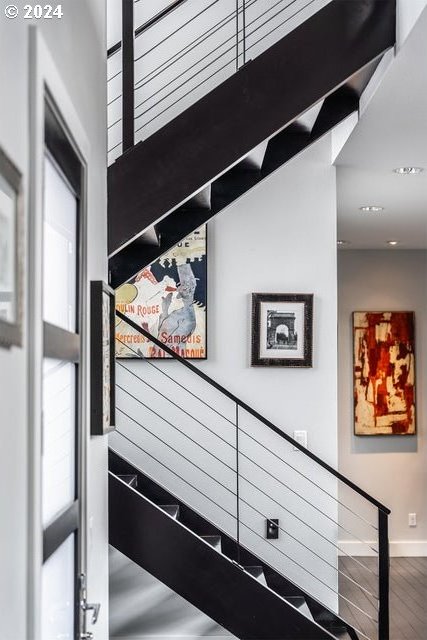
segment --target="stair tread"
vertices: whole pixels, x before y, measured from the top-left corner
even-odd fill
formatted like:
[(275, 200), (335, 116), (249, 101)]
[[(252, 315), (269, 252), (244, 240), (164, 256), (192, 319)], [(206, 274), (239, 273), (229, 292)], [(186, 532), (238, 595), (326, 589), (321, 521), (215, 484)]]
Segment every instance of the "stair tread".
[(135, 488), (137, 487), (137, 474), (119, 474), (118, 477), (127, 484), (132, 487)]
[(290, 596), (285, 598), (289, 603), (296, 607), (299, 611), (312, 620), (314, 620), (313, 616), (309, 608), (304, 596)]
[(244, 570), (255, 578), (260, 582), (266, 586), (267, 586), (267, 584), (264, 573), (263, 567), (259, 565), (254, 565), (252, 566), (244, 566)]
[(200, 537), (211, 546), (221, 551), (222, 551), (221, 536), (219, 535), (214, 535), (210, 534), (212, 535), (201, 535)]
[(178, 519), (179, 515), (179, 505), (177, 504), (168, 504), (164, 505), (158, 505), (160, 509), (161, 509), (170, 516), (175, 519)]

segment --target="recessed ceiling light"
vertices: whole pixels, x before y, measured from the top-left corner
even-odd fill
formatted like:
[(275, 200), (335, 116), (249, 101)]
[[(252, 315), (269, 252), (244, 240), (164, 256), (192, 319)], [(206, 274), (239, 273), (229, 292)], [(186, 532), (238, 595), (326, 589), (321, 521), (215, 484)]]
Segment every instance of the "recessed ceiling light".
[(399, 167), (394, 169), (394, 172), (400, 175), (414, 175), (419, 174), (425, 170), (421, 167), (416, 167), (409, 166), (405, 167)]
[(345, 246), (351, 244), (349, 241), (343, 240), (337, 240), (337, 245), (340, 246)]
[(387, 244), (391, 246), (395, 246), (399, 244), (400, 243), (396, 240), (391, 240), (387, 241)]
[(363, 212), (370, 212), (374, 213), (376, 212), (380, 212), (384, 210), (384, 207), (375, 205), (368, 205), (366, 206), (361, 206), (359, 209)]

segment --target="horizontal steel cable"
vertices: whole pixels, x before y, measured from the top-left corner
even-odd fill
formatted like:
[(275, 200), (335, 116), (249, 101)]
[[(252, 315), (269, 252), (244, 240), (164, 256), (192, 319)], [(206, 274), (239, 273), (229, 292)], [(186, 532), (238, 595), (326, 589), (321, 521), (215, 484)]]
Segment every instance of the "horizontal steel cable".
[(199, 466), (189, 458), (175, 448), (145, 426), (140, 423), (135, 419), (117, 406), (117, 410), (124, 415), (130, 420), (140, 427), (149, 433), (167, 447), (173, 451), (179, 456), (180, 456), (190, 464), (194, 466), (207, 476), (212, 480), (218, 484), (234, 496), (236, 495), (233, 490), (224, 485), (216, 478)]
[[(346, 556), (353, 560), (363, 568), (371, 572), (376, 576), (377, 574), (368, 567), (354, 557), (349, 554), (343, 549), (324, 536), (293, 512), (277, 501), (254, 484), (245, 476), (241, 475), (240, 477), (277, 504), (279, 506), (330, 544)], [(172, 404), (224, 442), (234, 449), (235, 447), (219, 436), (205, 424), (198, 420), (171, 400), (157, 389), (129, 370), (125, 367), (122, 367), (132, 375), (145, 384), (156, 393), (166, 400), (172, 403)], [(285, 483), (269, 472), (263, 467), (250, 458), (239, 450), (239, 454), (267, 474), (292, 493), (300, 498), (320, 513), (322, 515), (326, 515), (309, 501), (292, 489)], [(177, 430), (198, 446), (201, 446), (192, 438), (188, 436), (162, 416), (151, 409), (138, 398), (119, 385), (116, 385), (122, 390), (143, 406), (154, 413), (160, 418)], [(358, 538), (344, 528), (332, 518), (325, 516), (334, 524), (348, 533), (357, 539)], [(214, 457), (223, 464), (222, 460), (211, 454)], [(366, 544), (365, 542), (359, 539), (359, 543)], [(234, 471), (236, 471), (227, 465), (226, 466)], [(318, 488), (321, 489), (318, 485), (314, 485)], [(336, 501), (336, 498), (331, 497)]]
[[(291, 16), (275, 27), (269, 32), (265, 34), (258, 40), (254, 43), (247, 47), (246, 51), (247, 51), (266, 38), (279, 28), (298, 14), (305, 10), (309, 5), (318, 0), (311, 0)], [(254, 31), (247, 35), (248, 37), (254, 33)], [(277, 15), (282, 12), (278, 12), (273, 18), (278, 16)]]
[[(377, 532), (379, 527), (377, 527), (357, 512), (353, 510), (330, 493), (325, 489), (317, 484), (308, 476), (303, 473), (280, 456), (278, 454), (262, 443), (244, 429), (240, 427), (241, 431), (260, 446), (301, 476), (315, 487), (321, 490), (326, 495), (334, 500), (342, 507), (348, 510), (353, 515), (368, 525)], [(372, 549), (377, 553), (379, 552), (375, 549)]]
[[(220, 485), (223, 488), (231, 493), (234, 498), (236, 494), (222, 483), (177, 450), (151, 431), (146, 426), (139, 422), (118, 407), (117, 410), (143, 429), (152, 435), (172, 450), (183, 458), (190, 464), (194, 466)], [(353, 583), (366, 594), (376, 599), (376, 596), (366, 589), (356, 581), (331, 563), (322, 556), (303, 543), (297, 538), (281, 527), (279, 527), (280, 530), (327, 565), (334, 570)], [(263, 518), (267, 520), (267, 516), (255, 507), (242, 498), (239, 498), (241, 501)], [(137, 446), (139, 446), (129, 438), (126, 438), (132, 443)], [(164, 465), (167, 470), (172, 471), (172, 469)], [(144, 451), (149, 455), (151, 455), (145, 449)], [(302, 524), (306, 524), (305, 522), (301, 520)], [(119, 433), (124, 434), (121, 430)]]
[[(317, 484), (295, 467), (275, 453), (265, 445), (260, 442), (239, 425), (239, 431), (246, 435), (262, 448), (272, 454), (284, 464), (306, 480), (333, 500), (342, 507), (347, 509), (354, 515), (368, 524), (373, 528), (377, 530), (374, 526), (353, 510), (344, 503), (339, 500), (325, 489)], [(212, 410), (230, 423), (235, 428), (235, 424), (212, 407), (198, 396), (192, 392), (147, 359), (142, 357), (143, 360), (152, 366), (160, 373), (165, 376), (172, 382), (177, 385), (188, 393), (193, 397), (201, 401), (204, 405)], [(326, 515), (309, 501), (308, 501), (296, 491), (292, 489), (285, 483), (266, 470), (266, 469), (240, 451), (241, 455), (272, 477), (283, 486), (309, 504), (323, 515)], [(352, 532), (348, 530), (331, 518), (332, 522), (364, 545), (367, 546), (376, 553), (379, 552), (367, 542), (361, 539)], [(121, 366), (130, 374), (148, 386), (156, 392), (160, 393), (139, 376), (120, 363)], [(221, 439), (223, 439), (205, 424), (197, 421), (204, 427)], [(139, 354), (130, 347), (127, 348), (137, 355)], [(183, 411), (184, 410), (173, 402), (175, 406)], [(162, 396), (169, 401), (172, 402), (168, 397)], [(118, 342), (124, 343), (118, 339)], [(184, 412), (189, 416), (188, 412)]]
[(243, 521), (241, 524), (246, 528), (257, 536), (262, 540), (267, 543), (271, 545), (274, 549), (287, 558), (296, 565), (308, 573), (312, 577), (328, 588), (328, 589), (353, 606), (366, 616), (372, 620), (376, 625), (379, 621), (375, 619), (369, 614), (359, 607), (352, 601), (348, 599), (340, 593), (307, 569), (292, 558), (268, 540), (263, 537), (246, 524)]
[[(333, 500), (342, 507), (347, 509), (354, 515), (364, 521), (375, 529), (377, 529), (361, 516), (339, 500), (325, 489), (321, 487), (295, 467), (279, 456), (248, 433), (248, 432), (239, 425), (239, 431), (245, 434), (255, 442), (262, 448), (271, 453), (284, 464), (306, 480)], [(376, 553), (379, 552), (367, 542), (361, 539), (353, 533), (325, 514), (309, 501), (296, 491), (292, 489), (284, 482), (269, 472), (263, 467), (240, 451), (239, 453), (249, 461), (266, 473), (290, 491), (327, 518), (334, 524)], [(177, 385), (191, 395), (191, 397), (198, 399), (207, 407), (211, 409), (230, 423), (235, 428), (236, 424), (217, 411), (207, 403), (166, 373), (161, 369), (142, 356), (143, 360), (152, 366), (160, 373), (165, 376), (172, 382)], [(152, 387), (142, 378), (123, 365), (121, 365), (126, 371), (158, 393), (161, 393)], [(222, 438), (203, 423), (199, 423), (213, 433), (219, 438)], [(138, 353), (120, 340), (117, 340), (129, 348), (130, 351), (138, 355)], [(354, 557), (346, 553), (343, 549), (338, 549), (357, 562)], [(361, 563), (362, 566), (371, 571)], [(169, 401), (169, 398), (162, 396)], [(175, 404), (178, 408), (183, 409)]]
[(193, 489), (214, 504), (220, 509), (236, 520), (236, 515), (230, 512), (223, 506), (219, 504), (209, 496), (181, 476), (176, 472), (168, 467), (162, 462), (152, 454), (148, 452), (118, 429), (116, 429), (115, 432), (116, 433), (125, 439), (144, 453), (153, 459), (159, 464), (182, 481), (185, 484)]
[[(129, 350), (136, 354), (139, 358), (162, 374), (166, 377), (176, 385), (188, 393), (194, 398), (198, 400), (205, 406), (210, 409), (216, 414), (225, 420), (231, 425), (235, 428), (235, 423), (225, 416), (220, 412), (210, 405), (196, 394), (192, 392), (187, 388), (169, 375), (164, 371), (157, 366), (148, 359), (141, 355), (130, 347), (124, 343), (120, 340), (116, 338), (118, 342), (120, 342), (126, 346)], [(136, 374), (137, 373), (131, 371), (126, 367), (120, 363), (120, 367), (121, 366), (125, 369), (132, 375), (143, 382), (145, 381)]]
[[(266, 496), (308, 528), (334, 547), (352, 559), (358, 562), (338, 546), (294, 513), (275, 500), (246, 477), (242, 475), (240, 477)], [(122, 390), (129, 395), (135, 400), (195, 444), (211, 455), (222, 464), (228, 467), (232, 472), (236, 470), (228, 465), (174, 425), (165, 418), (150, 408), (135, 396), (124, 389), (120, 385), (116, 385)], [(283, 528), (279, 527), (282, 531), (295, 540), (301, 545), (327, 564), (335, 569), (332, 565), (321, 556), (308, 547)], [(136, 424), (154, 435), (150, 430), (118, 407), (117, 409)], [(340, 570), (338, 570), (343, 576), (352, 581), (360, 588), (371, 596), (376, 598), (376, 596), (362, 587), (362, 586)], [(248, 502), (242, 499), (245, 504), (256, 511), (265, 518), (266, 516), (260, 512)], [(164, 444), (173, 449), (171, 446), (159, 437), (155, 436)], [(194, 462), (183, 456), (189, 462), (200, 469)], [(372, 572), (368, 567), (359, 562), (360, 566), (367, 569)], [(278, 482), (292, 491), (288, 486), (278, 480)], [(263, 467), (259, 467), (265, 472), (268, 473)], [(242, 454), (242, 455), (252, 462), (253, 461)], [(338, 523), (332, 520), (334, 524)]]
[(209, 455), (216, 459), (220, 463), (227, 467), (234, 473), (235, 469), (225, 462), (220, 458), (198, 442), (160, 414), (143, 402), (138, 398), (128, 391), (119, 385), (117, 383), (116, 386), (143, 406), (149, 411), (171, 426), (174, 429), (180, 433), (186, 438), (203, 450)]
[(214, 0), (211, 4), (207, 6), (203, 9), (197, 14), (191, 18), (185, 23), (180, 26), (157, 43), (150, 49), (142, 54), (138, 57), (134, 59), (134, 63), (138, 61), (153, 51), (158, 47), (165, 42), (171, 37), (175, 35), (182, 29), (199, 17), (213, 6), (219, 2), (219, 0)]
[[(172, 56), (135, 83), (134, 88), (136, 92), (185, 56), (230, 22), (235, 20), (237, 12), (233, 11), (188, 44), (186, 45)], [(122, 96), (121, 92), (119, 95), (106, 104), (110, 106)], [(232, 37), (234, 40), (243, 31), (239, 28)], [(107, 81), (108, 82), (118, 76), (122, 70), (110, 77)], [(245, 7), (247, 8), (260, 0), (253, 0)], [(135, 60), (135, 63), (152, 50), (150, 50)], [(243, 13), (243, 6), (238, 12)], [(175, 35), (175, 32), (170, 35)], [(292, 0), (294, 3), (296, 0)]]
[(151, 385), (146, 381), (135, 374), (126, 367), (120, 364), (120, 366), (126, 371), (148, 386), (151, 389), (178, 409), (193, 420), (195, 421), (214, 435), (223, 442), (235, 450), (235, 446), (233, 445), (224, 438), (218, 434), (212, 429), (189, 413), (179, 405), (172, 400), (167, 396), (163, 394), (157, 389)]
[(122, 139), (121, 141), (109, 149), (108, 148), (108, 153), (110, 153), (115, 149), (122, 144)]
[[(227, 15), (188, 44), (186, 45), (161, 64), (135, 83), (135, 89), (137, 90), (151, 81), (196, 48), (221, 29), (228, 24), (236, 20), (236, 16), (243, 12), (243, 7), (241, 7), (238, 13), (234, 11)], [(244, 31), (241, 29), (236, 29), (236, 31), (231, 37), (232, 39), (236, 39), (237, 35)], [(247, 9), (260, 0), (253, 0), (245, 6)], [(229, 38), (221, 44), (225, 44), (230, 38)], [(298, 0), (292, 0), (291, 4), (296, 1)], [(267, 11), (271, 10), (272, 6)], [(283, 0), (279, 0), (281, 3)]]
[[(175, 78), (167, 83), (139, 104), (135, 106), (135, 110), (150, 101), (162, 91), (170, 86), (177, 79), (186, 73), (190, 71), (201, 62), (207, 58), (220, 48), (232, 40), (233, 44), (201, 69), (195, 73), (160, 99), (153, 105), (140, 114), (135, 116), (135, 120), (141, 117), (160, 104), (170, 96), (180, 89), (228, 53), (233, 50), (233, 62), (234, 60), (235, 42), (236, 35), (233, 34), (212, 51), (211, 51)], [(252, 30), (247, 36), (248, 38), (258, 31), (276, 17), (285, 11), (290, 4), (281, 9), (275, 14)], [(308, 4), (284, 20), (280, 26), (282, 26), (311, 4), (318, 0), (309, 0)], [(268, 10), (261, 16), (256, 18), (246, 26), (249, 27), (266, 14)], [(273, 7), (274, 8), (283, 2), (283, 0), (279, 0)], [(297, 0), (292, 0), (291, 4)], [(263, 36), (258, 42), (266, 36)]]
[[(210, 497), (167, 466), (157, 458), (132, 440), (122, 432), (116, 428), (116, 433), (135, 446), (163, 467), (181, 480), (187, 485), (202, 495), (230, 516), (235, 520), (237, 519), (235, 515), (230, 512), (221, 505), (216, 502)], [(268, 540), (265, 539), (243, 522), (242, 523), (244, 526), (262, 540), (266, 542), (282, 555), (288, 558), (289, 560), (308, 573), (323, 584), (334, 593), (356, 608), (362, 613), (371, 619), (375, 624), (377, 621), (351, 601), (343, 596), (329, 585), (321, 580), (302, 565), (274, 545)], [(259, 512), (265, 519), (265, 515)], [(138, 425), (144, 428), (143, 425)]]
[(134, 131), (137, 133), (150, 124), (159, 117), (165, 113), (174, 106), (180, 102), (190, 94), (196, 90), (213, 77), (222, 71), (231, 64), (235, 62), (234, 58), (227, 62), (221, 67), (214, 72), (209, 76), (205, 78), (195, 86), (187, 93), (179, 98), (175, 99), (174, 103), (167, 106), (161, 111), (148, 120)]

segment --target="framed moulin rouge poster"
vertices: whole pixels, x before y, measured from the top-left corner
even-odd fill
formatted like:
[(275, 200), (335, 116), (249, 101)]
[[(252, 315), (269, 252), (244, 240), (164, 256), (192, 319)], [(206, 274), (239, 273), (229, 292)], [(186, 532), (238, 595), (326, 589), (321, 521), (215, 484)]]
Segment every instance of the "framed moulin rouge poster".
[(414, 313), (402, 311), (392, 312), (353, 312), (354, 385), (354, 435), (364, 436), (387, 435), (413, 435), (416, 431), (415, 393), (415, 328)]
[[(124, 314), (184, 358), (191, 359), (207, 359), (206, 341), (207, 273), (206, 225), (203, 225), (147, 267), (140, 271), (136, 276), (116, 290), (116, 309)], [(128, 325), (122, 320), (116, 319), (116, 357), (121, 358), (166, 358), (170, 357), (161, 349)]]

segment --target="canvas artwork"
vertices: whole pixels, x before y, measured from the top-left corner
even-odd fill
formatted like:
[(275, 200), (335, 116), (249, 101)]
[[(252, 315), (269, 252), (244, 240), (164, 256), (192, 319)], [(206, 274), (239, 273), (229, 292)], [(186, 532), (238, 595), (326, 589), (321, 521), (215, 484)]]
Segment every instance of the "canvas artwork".
[[(142, 270), (131, 280), (116, 290), (116, 308), (181, 356), (190, 359), (206, 359), (206, 306), (207, 302), (206, 225), (203, 225), (158, 259)], [(170, 357), (162, 350), (121, 320), (116, 320), (116, 355), (120, 358), (164, 358)]]
[(354, 312), (353, 317), (354, 345), (354, 397), (355, 435), (407, 435), (414, 434), (416, 430), (415, 413), (415, 361), (414, 312)]

